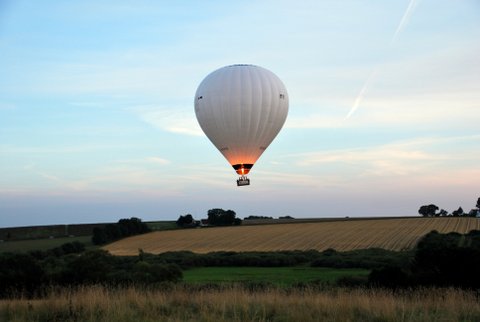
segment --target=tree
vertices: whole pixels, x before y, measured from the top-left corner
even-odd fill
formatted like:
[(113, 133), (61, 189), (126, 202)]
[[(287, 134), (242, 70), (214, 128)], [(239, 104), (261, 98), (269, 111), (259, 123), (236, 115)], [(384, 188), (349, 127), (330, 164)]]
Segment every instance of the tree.
[(237, 219), (239, 218), (234, 218), (236, 217), (236, 213), (232, 210), (226, 210), (226, 211), (220, 208), (216, 208), (208, 210), (208, 220), (210, 225), (221, 226), (237, 225), (241, 224), (241, 220)]
[(470, 217), (476, 217), (478, 212), (478, 209), (471, 209), (467, 216)]
[(107, 237), (104, 229), (103, 229), (99, 227), (95, 227), (93, 230), (92, 243), (95, 245), (101, 245), (107, 243)]
[(103, 244), (120, 239), (126, 237), (134, 235), (146, 233), (151, 231), (147, 224), (143, 222), (138, 218), (133, 217), (129, 219), (121, 219), (115, 224), (108, 224), (102, 228), (97, 227), (93, 229), (93, 233), (92, 242), (97, 245)]
[(476, 207), (480, 209), (480, 197), (479, 197), (476, 204)]
[(446, 210), (442, 209), (441, 209), (438, 214), (438, 216), (443, 216), (441, 217), (446, 216), (448, 215), (448, 212)]
[(129, 219), (121, 219), (119, 220), (117, 225), (119, 230), (120, 230), (120, 237), (125, 237), (140, 234), (142, 234), (150, 231), (149, 227), (144, 223), (143, 223), (141, 219), (134, 217), (133, 217)]
[(177, 226), (182, 227), (191, 227), (195, 225), (195, 221), (192, 215), (191, 214), (187, 214), (183, 216), (182, 215), (178, 218), (176, 222)]
[(115, 259), (114, 256), (103, 250), (94, 250), (90, 251), (87, 251), (76, 256), (65, 258), (66, 262), (61, 275), (60, 282), (69, 285), (92, 284), (101, 283), (107, 281), (108, 274), (112, 271), (113, 267), (112, 265)]
[(452, 214), (454, 217), (458, 217), (463, 215), (464, 213), (463, 209), (461, 208), (463, 207), (459, 207), (458, 209), (452, 212)]
[(244, 218), (244, 220), (249, 220), (264, 219), (273, 219), (273, 217), (263, 216), (250, 215), (250, 216)]
[(410, 268), (413, 275), (413, 279), (419, 285), (426, 285), (463, 287), (474, 289), (480, 287), (480, 277), (478, 273), (480, 266), (480, 235), (478, 231), (473, 231), (464, 235), (454, 232), (446, 234), (440, 234), (434, 230), (426, 235), (418, 242), (412, 264)]
[(418, 213), (422, 215), (424, 217), (432, 217), (436, 215), (435, 213), (439, 208), (439, 207), (433, 204), (429, 204), (431, 205), (424, 205), (419, 208)]

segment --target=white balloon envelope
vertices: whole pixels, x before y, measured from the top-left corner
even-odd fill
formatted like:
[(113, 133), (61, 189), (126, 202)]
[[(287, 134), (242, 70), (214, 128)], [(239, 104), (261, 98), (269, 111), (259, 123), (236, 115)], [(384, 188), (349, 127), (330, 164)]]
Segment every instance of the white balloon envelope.
[(288, 112), (289, 103), (287, 90), (281, 80), (269, 70), (258, 66), (240, 64), (223, 67), (209, 74), (200, 84), (196, 92), (194, 105), (197, 119), (203, 131), (210, 140), (224, 156), (241, 177), (237, 182), (238, 186), (249, 184), (249, 180), (245, 177), (258, 159), (277, 135), (285, 122)]

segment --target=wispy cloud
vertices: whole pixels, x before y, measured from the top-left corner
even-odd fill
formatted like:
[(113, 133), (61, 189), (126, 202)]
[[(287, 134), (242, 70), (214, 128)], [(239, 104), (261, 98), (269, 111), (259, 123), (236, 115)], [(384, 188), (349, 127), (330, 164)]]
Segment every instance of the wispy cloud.
[(341, 121), (340, 117), (330, 115), (318, 114), (306, 114), (308, 115), (299, 116), (293, 115), (288, 117), (284, 128), (304, 129), (309, 129), (332, 128), (338, 128), (344, 126), (344, 125)]
[(157, 164), (162, 165), (167, 165), (171, 163), (170, 161), (164, 158), (158, 157), (150, 157), (146, 158), (146, 161)]
[(198, 136), (202, 136), (203, 133), (196, 119), (193, 111), (193, 107), (173, 109), (174, 108), (165, 108), (154, 106), (139, 106), (129, 109), (138, 115), (143, 121), (165, 131), (180, 134)]
[(82, 153), (115, 149), (117, 148), (124, 149), (127, 145), (119, 143), (118, 145), (106, 144), (85, 144), (74, 146), (20, 146), (4, 145), (0, 145), (0, 153), (7, 155), (20, 154), (32, 154), (30, 155), (39, 154), (50, 154), (55, 155), (71, 153)]
[[(355, 165), (356, 176), (393, 176), (416, 175), (422, 176), (436, 172), (440, 173), (462, 160), (464, 167), (476, 168), (476, 163), (480, 158), (480, 152), (469, 150), (480, 142), (480, 135), (472, 135), (468, 136), (448, 137), (436, 137), (420, 138), (377, 146), (351, 149), (333, 150), (322, 152), (309, 153), (292, 156), (293, 159), (297, 159), (296, 164), (301, 167), (308, 167), (329, 164), (336, 166), (349, 165)], [(442, 146), (465, 144), (461, 151), (443, 151)], [(344, 173), (349, 168), (344, 168)]]

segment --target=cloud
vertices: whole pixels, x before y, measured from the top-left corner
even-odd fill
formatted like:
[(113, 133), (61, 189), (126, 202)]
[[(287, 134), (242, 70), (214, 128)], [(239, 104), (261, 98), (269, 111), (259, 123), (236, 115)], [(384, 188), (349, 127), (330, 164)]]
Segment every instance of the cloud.
[(73, 146), (40, 146), (36, 147), (32, 146), (20, 146), (4, 145), (0, 145), (0, 152), (7, 155), (20, 154), (30, 155), (43, 154), (54, 154), (59, 155), (59, 154), (82, 153), (86, 153), (98, 151), (102, 151), (114, 149), (119, 148), (124, 148), (127, 146), (123, 143), (114, 145), (110, 144), (85, 144)]
[(195, 114), (193, 108), (179, 108), (177, 109), (152, 106), (138, 106), (130, 109), (132, 111), (136, 114), (145, 122), (158, 128), (172, 133), (197, 136), (202, 136), (203, 133), (195, 117)]
[(162, 165), (167, 165), (171, 163), (169, 160), (159, 157), (149, 157), (145, 159), (147, 160), (146, 161), (157, 164)]
[[(480, 153), (473, 148), (480, 142), (480, 135), (473, 135), (469, 136), (420, 138), (401, 142), (396, 142), (378, 146), (299, 154), (290, 156), (298, 167), (315, 167), (322, 166), (330, 171), (329, 165), (342, 170), (342, 177), (348, 172), (357, 177), (384, 176), (421, 176), (441, 173), (447, 169), (455, 169), (461, 163), (464, 168), (476, 169), (480, 158)], [(452, 146), (459, 146), (458, 151), (446, 148)]]
[(316, 113), (318, 114), (298, 115), (289, 116), (285, 124), (285, 128), (300, 129), (309, 129), (332, 128), (338, 128), (343, 126), (341, 117), (337, 117), (330, 115), (322, 114)]

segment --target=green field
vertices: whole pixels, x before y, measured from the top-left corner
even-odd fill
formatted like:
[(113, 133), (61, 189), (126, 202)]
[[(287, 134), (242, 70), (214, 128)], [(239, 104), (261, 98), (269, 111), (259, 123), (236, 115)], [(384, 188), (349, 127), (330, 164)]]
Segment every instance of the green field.
[(91, 248), (95, 247), (91, 241), (91, 236), (80, 236), (76, 237), (66, 237), (47, 239), (20, 240), (18, 241), (5, 241), (0, 243), (0, 252), (26, 252), (36, 250), (46, 250), (61, 246), (66, 243), (77, 241), (83, 243), (87, 248)]
[(154, 231), (163, 230), (169, 230), (178, 229), (179, 227), (177, 226), (175, 221), (154, 221), (150, 222), (145, 222), (150, 229)]
[(255, 282), (269, 283), (279, 286), (287, 286), (299, 283), (305, 283), (315, 281), (327, 283), (332, 283), (343, 277), (349, 277), (353, 276), (360, 277), (365, 277), (369, 274), (370, 270), (364, 269), (342, 269), (326, 268), (303, 266), (295, 267), (203, 267), (190, 269), (183, 271), (183, 280), (187, 283), (197, 284), (216, 283)]

